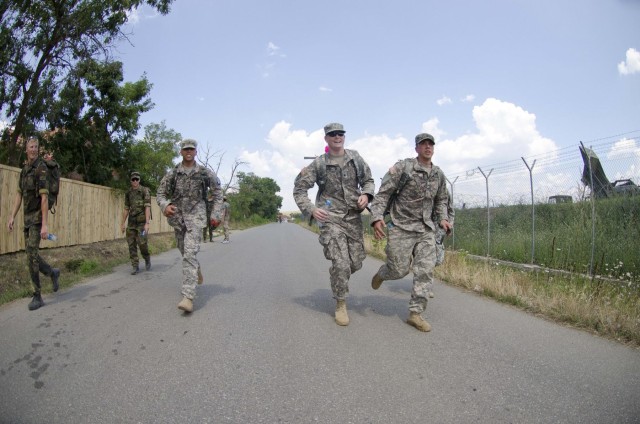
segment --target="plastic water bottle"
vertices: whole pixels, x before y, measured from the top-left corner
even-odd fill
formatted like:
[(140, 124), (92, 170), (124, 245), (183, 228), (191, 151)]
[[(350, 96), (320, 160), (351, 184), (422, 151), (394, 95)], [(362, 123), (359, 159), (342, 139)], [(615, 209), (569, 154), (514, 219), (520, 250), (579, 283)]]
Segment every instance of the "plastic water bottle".
[(57, 236), (55, 234), (49, 233), (48, 234), (47, 239), (51, 241), (57, 241)]
[(140, 235), (142, 236), (140, 237), (145, 237), (147, 233), (145, 230), (142, 230)]
[[(323, 206), (320, 208), (326, 211), (329, 212), (331, 205), (331, 200), (326, 198), (324, 206)], [(319, 221), (318, 222), (318, 227), (322, 227), (324, 223)]]

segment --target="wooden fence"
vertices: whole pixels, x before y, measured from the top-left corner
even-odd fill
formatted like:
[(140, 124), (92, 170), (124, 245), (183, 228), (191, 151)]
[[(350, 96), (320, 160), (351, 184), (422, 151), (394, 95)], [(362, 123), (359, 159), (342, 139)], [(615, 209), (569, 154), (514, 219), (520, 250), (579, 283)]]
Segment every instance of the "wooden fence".
[[(92, 184), (61, 178), (60, 187), (55, 214), (48, 213), (49, 232), (58, 236), (58, 241), (43, 241), (40, 248), (50, 248), (76, 245), (123, 238), (124, 234), (119, 230), (124, 206), (124, 195), (123, 191)], [(7, 224), (14, 202), (21, 169), (0, 165), (0, 255), (24, 249), (23, 222), (23, 211), (22, 206), (15, 218), (13, 231), (9, 233)], [(154, 233), (168, 232), (172, 230), (161, 213), (154, 196), (152, 197), (151, 206), (152, 217), (149, 232)]]

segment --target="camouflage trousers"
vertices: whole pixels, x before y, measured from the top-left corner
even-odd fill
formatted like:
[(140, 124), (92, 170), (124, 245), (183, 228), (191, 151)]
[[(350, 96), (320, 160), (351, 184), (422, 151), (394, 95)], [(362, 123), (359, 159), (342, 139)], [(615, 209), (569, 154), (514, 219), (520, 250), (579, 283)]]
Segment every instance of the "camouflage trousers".
[(364, 247), (362, 226), (359, 232), (354, 232), (354, 237), (348, 235), (338, 227), (333, 225), (324, 225), (321, 229), (320, 243), (323, 245), (325, 258), (331, 260), (332, 264), (329, 270), (331, 287), (334, 299), (339, 300), (345, 300), (349, 291), (348, 282), (351, 275), (362, 267), (362, 263), (366, 257), (366, 253)]
[(222, 226), (223, 225), (224, 240), (229, 240), (230, 228), (230, 224), (229, 219), (225, 219), (224, 218)]
[(434, 232), (430, 230), (421, 233), (403, 230), (395, 226), (390, 226), (388, 233), (388, 242), (385, 250), (387, 257), (386, 263), (380, 267), (377, 274), (385, 280), (394, 280), (402, 278), (413, 269), (413, 286), (408, 311), (422, 313), (426, 309), (428, 296), (433, 286), (433, 273), (436, 257)]
[(41, 293), (40, 275), (38, 274), (42, 273), (47, 276), (52, 276), (52, 267), (39, 255), (39, 248), (41, 239), (40, 237), (41, 225), (37, 224), (24, 228), (25, 248), (29, 270), (35, 294)]
[(183, 283), (182, 281), (181, 295), (193, 300), (196, 295), (196, 286), (198, 278), (198, 272), (200, 265), (197, 259), (197, 254), (199, 251), (202, 240), (202, 232), (200, 226), (192, 223), (188, 225), (183, 222), (181, 226), (174, 226), (174, 231), (176, 238), (177, 246), (182, 256)]
[(138, 246), (141, 254), (145, 261), (149, 261), (150, 257), (148, 246), (148, 238), (146, 234), (143, 236), (141, 235), (144, 228), (144, 225), (136, 227), (127, 227), (126, 236), (132, 266), (135, 268), (139, 266)]
[(436, 253), (436, 259), (435, 266), (443, 265), (445, 257), (445, 252), (444, 239), (446, 236), (446, 232), (438, 225), (436, 230), (435, 237), (436, 245), (435, 243)]

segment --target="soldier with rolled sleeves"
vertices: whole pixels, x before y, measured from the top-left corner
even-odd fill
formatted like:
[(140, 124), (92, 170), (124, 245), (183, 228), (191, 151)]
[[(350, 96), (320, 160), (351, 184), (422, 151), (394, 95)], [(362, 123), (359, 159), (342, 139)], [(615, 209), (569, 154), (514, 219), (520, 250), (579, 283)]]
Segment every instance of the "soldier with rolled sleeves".
[(49, 183), (47, 165), (39, 156), (39, 141), (35, 138), (31, 138), (27, 141), (26, 148), (27, 160), (25, 165), (21, 170), (18, 188), (8, 222), (8, 230), (12, 232), (14, 225), (14, 220), (23, 202), (25, 248), (31, 280), (34, 287), (34, 293), (32, 301), (28, 305), (28, 310), (35, 310), (45, 305), (41, 296), (40, 272), (50, 277), (52, 281), (54, 292), (58, 291), (60, 270), (56, 268), (52, 268), (39, 254), (40, 241), (48, 238), (48, 217), (49, 207), (48, 203)]
[(212, 191), (214, 200), (213, 204), (212, 219), (219, 221), (222, 201), (222, 192), (219, 179), (213, 171), (196, 163), (195, 158), (197, 154), (197, 141), (190, 139), (185, 139), (180, 143), (182, 162), (174, 167), (161, 181), (157, 193), (157, 203), (170, 224), (174, 229), (178, 248), (182, 256), (183, 279), (181, 292), (183, 299), (178, 303), (178, 308), (188, 313), (193, 311), (193, 300), (196, 295), (196, 283), (201, 285), (203, 278), (197, 256), (203, 234), (202, 230), (207, 221), (206, 210), (207, 194), (208, 190)]
[[(447, 212), (448, 192), (446, 186), (446, 178), (442, 170), (432, 162), (435, 144), (434, 136), (422, 132), (415, 137), (415, 149), (418, 154), (417, 158), (408, 158), (400, 161), (390, 168), (383, 178), (380, 189), (371, 205), (372, 223), (375, 239), (381, 239), (385, 237), (383, 216), (390, 199), (396, 196), (390, 207), (390, 221), (387, 225), (388, 231), (388, 240), (386, 248), (387, 261), (372, 278), (372, 288), (377, 290), (383, 281), (400, 279), (407, 275), (412, 267), (414, 276), (407, 323), (424, 332), (431, 331), (431, 325), (421, 317), (427, 306), (428, 294), (432, 285), (436, 255), (434, 235), (438, 225), (447, 233), (452, 227)], [(397, 193), (403, 173), (410, 169), (409, 177), (401, 190)], [(436, 223), (431, 219), (435, 217)]]
[[(333, 296), (336, 301), (335, 321), (338, 325), (347, 326), (349, 322), (346, 305), (346, 299), (349, 291), (348, 284), (351, 275), (362, 267), (362, 263), (366, 256), (364, 245), (363, 226), (360, 214), (374, 197), (375, 185), (369, 167), (356, 150), (344, 149), (345, 131), (341, 123), (331, 123), (324, 126), (325, 140), (328, 146), (328, 152), (318, 157), (308, 166), (303, 169), (295, 179), (293, 195), (300, 210), (306, 215), (310, 215), (321, 224), (319, 240), (324, 249), (325, 258), (332, 261), (330, 269), (330, 282)], [(319, 188), (314, 204), (309, 198), (308, 191), (317, 183)]]
[[(148, 234), (150, 222), (151, 194), (149, 189), (140, 184), (141, 176), (139, 172), (133, 171), (130, 175), (131, 188), (125, 193), (125, 204), (122, 216), (121, 225), (121, 231), (126, 232), (126, 236), (132, 267), (132, 275), (138, 274), (139, 269), (138, 245), (145, 262), (145, 269), (148, 271), (151, 267), (150, 256), (148, 248)], [(124, 226), (127, 219), (128, 225)]]

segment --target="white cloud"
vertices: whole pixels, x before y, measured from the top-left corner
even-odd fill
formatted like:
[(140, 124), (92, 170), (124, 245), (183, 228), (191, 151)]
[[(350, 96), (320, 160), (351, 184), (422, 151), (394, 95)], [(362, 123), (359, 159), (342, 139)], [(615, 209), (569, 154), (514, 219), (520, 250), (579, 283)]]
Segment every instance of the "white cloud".
[(324, 86), (320, 86), (319, 89), (319, 91), (326, 92), (331, 92), (334, 90), (332, 89)]
[(626, 60), (618, 64), (618, 72), (623, 75), (627, 75), (636, 73), (640, 72), (640, 52), (633, 48), (629, 48), (626, 52)]
[(471, 94), (469, 94), (461, 99), (461, 102), (473, 102), (475, 99), (475, 95)]
[(161, 15), (154, 8), (147, 6), (143, 6), (141, 7), (137, 7), (132, 9), (127, 12), (127, 23), (131, 25), (135, 25), (139, 23), (139, 22), (143, 20), (156, 18)]
[(436, 101), (436, 103), (440, 106), (447, 104), (451, 104), (452, 102), (452, 101), (449, 97), (445, 96), (444, 96)]
[(268, 56), (275, 56), (284, 58), (286, 55), (280, 52), (280, 47), (276, 45), (272, 42), (268, 42), (267, 47), (267, 52)]
[[(484, 170), (489, 165), (555, 151), (559, 148), (552, 140), (542, 136), (536, 128), (536, 116), (514, 104), (489, 97), (480, 105), (473, 107), (472, 112), (476, 127), (473, 131), (454, 138), (446, 138), (446, 132), (441, 128), (438, 117), (432, 117), (421, 124), (421, 130), (433, 134), (437, 141), (434, 162), (443, 169), (448, 176), (460, 175), (469, 170), (478, 178), (478, 165)], [(250, 172), (273, 178), (280, 185), (284, 211), (298, 210), (292, 198), (293, 181), (300, 170), (311, 162), (304, 156), (315, 156), (324, 152), (325, 143), (323, 129), (310, 130), (294, 129), (291, 123), (281, 120), (271, 128), (265, 140), (267, 146), (264, 150), (242, 153), (241, 159), (249, 163)], [(361, 136), (347, 133), (345, 147), (359, 151), (371, 168), (377, 189), (384, 174), (397, 160), (415, 156), (414, 139), (415, 134), (365, 134)], [(468, 203), (482, 202), (484, 198), (484, 178), (471, 186), (464, 187), (459, 193), (465, 193)], [(525, 200), (528, 189), (528, 172), (522, 163), (523, 181), (515, 181)], [(535, 171), (543, 170), (542, 164), (536, 164)], [(310, 190), (309, 196), (313, 200), (314, 192)]]
[(607, 154), (607, 159), (616, 159), (623, 158), (631, 156), (635, 156), (640, 157), (640, 147), (637, 143), (635, 139), (631, 139), (623, 138), (617, 142), (612, 146), (610, 150)]

